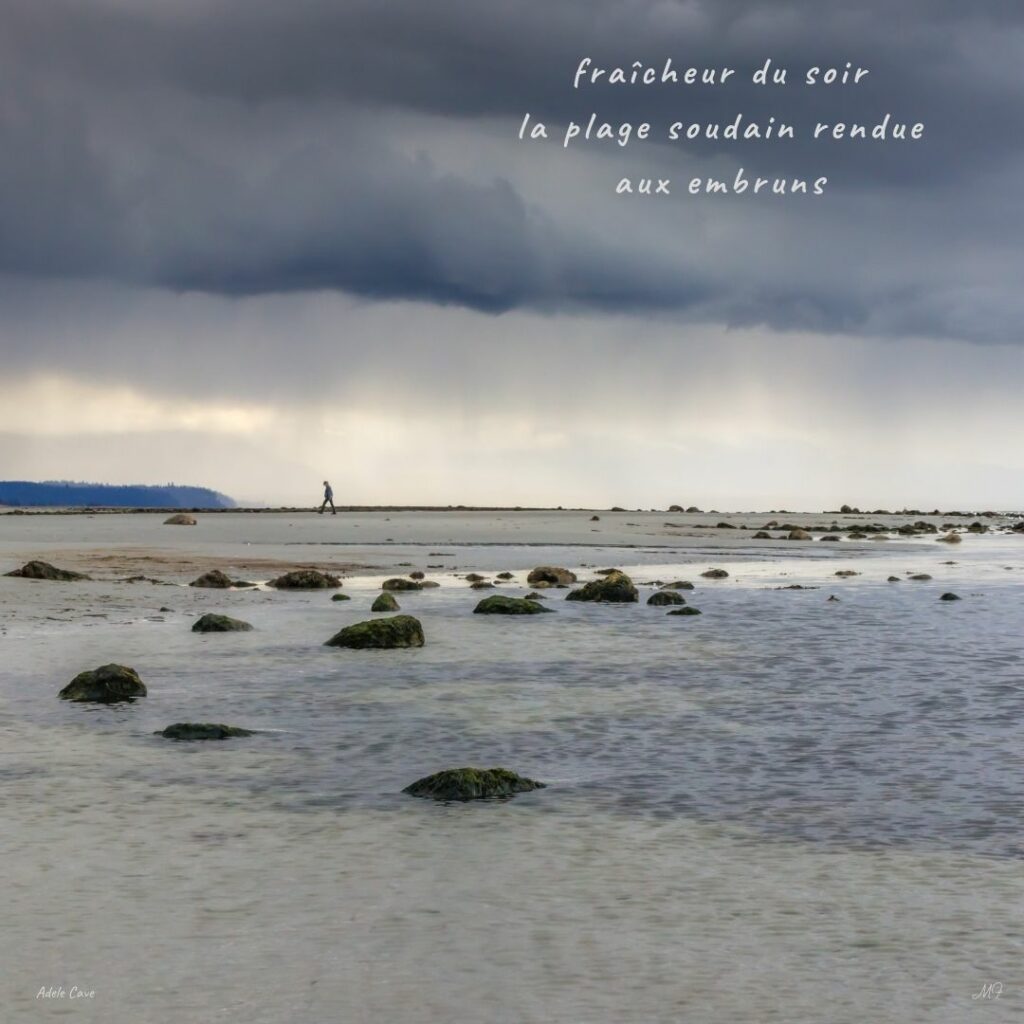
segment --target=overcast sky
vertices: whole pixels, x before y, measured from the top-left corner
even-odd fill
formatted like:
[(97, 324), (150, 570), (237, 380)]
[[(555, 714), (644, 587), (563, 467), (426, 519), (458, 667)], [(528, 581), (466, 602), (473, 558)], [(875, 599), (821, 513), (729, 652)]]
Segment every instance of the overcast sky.
[[(661, 506), (676, 502), (731, 509), (871, 505), (1024, 507), (1023, 355), (1024, 7), (1016, 0), (543, 0), (0, 0), (0, 476), (212, 485), (244, 501), (312, 503), (326, 475), (341, 501)], [(781, 142), (574, 144), (517, 141), (525, 111), (560, 135), (568, 120), (650, 121), (657, 136), (671, 123), (780, 119), (796, 126), (798, 139)], [(735, 67), (726, 87), (572, 85), (583, 56), (602, 66)], [(829, 178), (824, 196), (689, 196), (685, 185), (695, 176), (732, 180), (741, 166), (748, 177)], [(884, 115), (926, 127), (920, 142), (811, 142), (815, 121), (875, 122)], [(802, 86), (805, 69), (851, 63), (871, 70), (859, 86)], [(672, 179), (671, 197), (615, 196), (624, 176)], [(768, 57), (791, 72), (786, 88), (751, 86), (749, 74)]]

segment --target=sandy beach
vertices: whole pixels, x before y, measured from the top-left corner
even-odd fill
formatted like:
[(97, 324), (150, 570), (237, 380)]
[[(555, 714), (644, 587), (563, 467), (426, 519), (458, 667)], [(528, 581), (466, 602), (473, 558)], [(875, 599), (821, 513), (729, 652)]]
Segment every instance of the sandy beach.
[[(6, 1005), (17, 1016), (140, 1024), (203, 1020), (524, 1021), (728, 1019), (770, 1021), (970, 1021), (978, 1011), (972, 996), (984, 983), (1001, 982), (1003, 1011), (1020, 1010), (1020, 770), (1011, 742), (1022, 707), (1020, 638), (1024, 545), (1012, 519), (957, 517), (958, 545), (892, 530), (941, 517), (646, 513), (639, 512), (391, 512), (197, 515), (196, 527), (165, 527), (162, 515), (0, 516), (0, 573), (37, 558), (93, 578), (69, 583), (0, 577), (0, 719), (8, 826), (8, 922), (1, 939)], [(472, 614), (481, 597), (527, 594), (527, 572), (537, 565), (565, 566), (586, 583), (602, 568), (622, 568), (640, 589), (631, 605), (571, 603), (556, 586), (538, 592), (555, 614), (510, 618)], [(345, 651), (323, 646), (339, 628), (364, 619), (385, 578), (420, 571), (439, 587), (396, 595), (402, 611), (421, 620), (427, 643), (415, 650)], [(435, 804), (400, 792), (421, 775), (467, 764), (507, 767), (548, 785), (504, 803)], [(87, 705), (56, 699), (75, 674), (110, 662), (133, 666), (149, 689), (135, 704)], [(256, 730), (251, 738), (181, 744), (153, 734), (177, 721), (221, 722)], [(344, 603), (323, 591), (273, 591), (268, 579), (303, 566), (341, 575)], [(693, 582), (684, 599), (702, 615), (674, 618), (645, 602), (669, 581)], [(802, 529), (839, 527), (840, 541), (797, 540), (753, 538), (770, 521)], [(200, 637), (190, 627), (205, 612), (241, 617), (253, 631)], [(212, 568), (256, 585), (224, 592), (187, 586)], [(94, 997), (39, 999), (40, 988), (77, 985)], [(471, 590), (465, 574), (482, 574), (494, 589)]]

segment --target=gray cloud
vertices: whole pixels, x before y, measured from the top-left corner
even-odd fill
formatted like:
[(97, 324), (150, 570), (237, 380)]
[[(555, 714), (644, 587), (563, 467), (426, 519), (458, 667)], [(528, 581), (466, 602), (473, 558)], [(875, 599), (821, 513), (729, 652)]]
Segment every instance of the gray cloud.
[[(1024, 10), (1011, 2), (810, 2), (594, 0), (397, 3), (245, 0), (163, 3), (0, 0), (0, 272), (13, 276), (105, 279), (123, 284), (237, 296), (334, 289), (373, 299), (410, 299), (489, 311), (591, 309), (667, 313), (695, 321), (888, 335), (930, 334), (983, 342), (1018, 341), (1021, 208), (1016, 191), (1022, 159), (1018, 122), (1024, 85), (1019, 59)], [(713, 120), (778, 113), (797, 123), (893, 114), (928, 123), (926, 141), (917, 146), (659, 146), (564, 153), (514, 142), (514, 126), (525, 109), (558, 123), (594, 109), (610, 119)], [(792, 86), (784, 91), (570, 88), (572, 68), (583, 53), (610, 64), (640, 60), (751, 67), (767, 54), (792, 68), (850, 60), (873, 69), (864, 86), (838, 95)], [(679, 186), (699, 172), (730, 178), (740, 164), (751, 174), (828, 175), (833, 183), (822, 199), (676, 199), (625, 208), (610, 192), (619, 174), (673, 176)]]

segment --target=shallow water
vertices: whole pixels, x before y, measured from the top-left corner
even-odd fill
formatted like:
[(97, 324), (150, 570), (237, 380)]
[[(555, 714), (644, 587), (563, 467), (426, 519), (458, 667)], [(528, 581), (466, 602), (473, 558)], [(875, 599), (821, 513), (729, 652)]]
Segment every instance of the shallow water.
[[(347, 578), (343, 605), (323, 593), (215, 592), (105, 580), (67, 585), (0, 579), (0, 776), (4, 782), (6, 915), (0, 941), (5, 1006), (26, 1019), (79, 1018), (111, 1022), (260, 1021), (921, 1021), (1014, 1020), (1022, 1013), (1021, 871), (1024, 538), (975, 537), (952, 549), (929, 542), (716, 549), (703, 540), (680, 550), (460, 545), (460, 566), (518, 571), (509, 593), (524, 593), (525, 571), (535, 563), (621, 565), (638, 581), (692, 579), (700, 618), (667, 617), (663, 608), (565, 603), (563, 590), (545, 591), (556, 614), (512, 619), (471, 615), (479, 594), (449, 572), (432, 572), (442, 588), (397, 597), (424, 624), (428, 646), (409, 652), (346, 652), (321, 646), (341, 626), (363, 618), (382, 576)], [(440, 806), (400, 795), (403, 786), (431, 770), (471, 763), (505, 765), (550, 785), (502, 805)], [(132, 706), (91, 708), (58, 702), (55, 692), (77, 672), (113, 660), (135, 666), (150, 695)], [(177, 720), (224, 721), (262, 731), (250, 739), (204, 744), (172, 744), (151, 733)], [(255, 633), (199, 637), (188, 631), (197, 614), (215, 609), (252, 621)], [(382, 567), (424, 552), (396, 544), (361, 547), (359, 557)], [(22, 548), (74, 546), (56, 519)], [(40, 987), (95, 989), (93, 999), (36, 999)], [(260, 519), (258, 548), (285, 546), (274, 520)], [(705, 581), (698, 574), (713, 564), (730, 570), (729, 580)], [(985, 985), (999, 983), (1000, 998), (972, 999)], [(19, 542), (4, 530), (7, 556)]]

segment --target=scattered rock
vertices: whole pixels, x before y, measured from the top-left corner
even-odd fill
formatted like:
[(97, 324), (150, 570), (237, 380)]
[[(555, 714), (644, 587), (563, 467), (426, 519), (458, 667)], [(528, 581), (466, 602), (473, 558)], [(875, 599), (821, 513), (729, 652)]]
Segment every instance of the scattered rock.
[(422, 581), (425, 577), (425, 573), (421, 571), (417, 570), (409, 573), (409, 578), (413, 580)]
[(894, 576), (889, 576), (887, 580), (887, 581), (891, 583), (894, 582), (901, 582), (901, 578)]
[(186, 526), (193, 526), (197, 525), (197, 520), (190, 515), (183, 513), (179, 513), (171, 516), (164, 521), (163, 525)]
[(709, 579), (723, 579), (728, 578), (729, 574), (726, 570), (714, 568), (701, 573), (701, 577)]
[(929, 581), (933, 579), (931, 575), (923, 573), (908, 576), (910, 579), (916, 581)]
[(326, 642), (326, 646), (354, 649), (391, 649), (424, 646), (425, 640), (421, 624), (415, 617), (407, 615), (399, 615), (390, 618), (369, 620), (353, 624), (344, 628)]
[(190, 583), (189, 587), (212, 589), (229, 589), (233, 587), (233, 582), (226, 574), (219, 570), (211, 570)]
[(343, 593), (337, 593), (332, 596), (331, 600), (334, 602), (338, 602), (351, 600), (350, 595)]
[(206, 723), (176, 723), (153, 734), (169, 739), (183, 741), (222, 740), (232, 737), (246, 737), (256, 734), (251, 730), (222, 724)]
[(686, 607), (677, 608), (670, 611), (667, 614), (671, 616), (693, 616), (702, 614), (700, 610), (692, 606), (684, 606)]
[(538, 604), (535, 599), (525, 598), (518, 598), (502, 595), (495, 595), (481, 600), (474, 610), (474, 614), (505, 615), (532, 615), (542, 613), (548, 613), (554, 610)]
[(58, 693), (61, 699), (86, 702), (110, 703), (133, 700), (137, 697), (146, 696), (148, 691), (134, 669), (116, 664), (109, 664), (96, 669), (80, 673)]
[(857, 571), (851, 570), (838, 570), (835, 572), (835, 576), (840, 577), (852, 577), (861, 575), (861, 573)]
[(515, 576), (510, 572), (503, 572), (498, 574), (497, 573), (497, 578), (503, 580), (512, 580)]
[(483, 582), (485, 579), (485, 577), (481, 575), (474, 572), (470, 572), (464, 577), (468, 582), (473, 583)]
[(820, 542), (840, 542), (840, 537), (836, 535), (825, 535), (820, 538)]
[(421, 583), (421, 589), (428, 589), (437, 588), (441, 586), (438, 582), (431, 580), (422, 580)]
[(620, 572), (615, 572), (603, 578), (589, 582), (581, 588), (572, 591), (568, 594), (566, 599), (572, 601), (605, 602), (610, 603), (629, 603), (638, 601), (638, 591), (628, 576)]
[(595, 570), (595, 575), (602, 576), (607, 576), (612, 574), (621, 572), (621, 570), (617, 568), (604, 568)]
[(827, 602), (839, 602), (840, 600), (837, 596), (833, 595), (831, 595), (827, 600)]
[(391, 592), (386, 591), (378, 595), (371, 605), (371, 612), (396, 612), (401, 610), (399, 604)]
[(527, 583), (531, 586), (536, 586), (540, 584), (556, 585), (561, 584), (571, 584), (577, 582), (577, 576), (565, 567), (541, 566), (532, 570), (527, 577)]
[(760, 530), (753, 535), (753, 539), (772, 539), (770, 534), (764, 530)]
[(938, 542), (953, 544), (957, 544), (962, 543), (962, 537), (958, 534), (952, 532), (938, 538)]
[(335, 589), (342, 587), (340, 579), (332, 575), (310, 569), (302, 569), (290, 572), (276, 579), (269, 581), (268, 586), (278, 589), (299, 590)]
[(694, 590), (695, 588), (691, 582), (687, 581), (674, 581), (663, 585), (662, 589), (667, 590)]
[(192, 632), (199, 633), (228, 632), (250, 631), (254, 628), (250, 623), (224, 615), (208, 613), (202, 616), (192, 627)]
[(535, 601), (546, 600), (546, 596), (533, 592), (526, 594), (524, 600), (530, 601)]
[(591, 522), (596, 522), (600, 521), (600, 517), (597, 515), (593, 515), (590, 519)]
[(686, 601), (676, 590), (660, 590), (649, 597), (647, 604), (653, 606), (685, 605)]
[(956, 593), (948, 592), (941, 595), (940, 600), (949, 602), (950, 601), (958, 601), (962, 599)]
[(494, 589), (494, 584), (485, 580), (482, 580), (471, 583), (471, 589), (477, 590), (488, 589)]
[(9, 577), (51, 581), (78, 581), (91, 579), (88, 575), (58, 568), (44, 561), (33, 560), (27, 563), (19, 569), (4, 574)]
[(401, 578), (392, 578), (384, 581), (381, 588), (386, 591), (404, 592), (419, 591), (423, 589), (423, 582)]
[(504, 768), (482, 769), (467, 767), (443, 771), (420, 779), (405, 788), (403, 792), (413, 796), (443, 801), (465, 801), (481, 799), (508, 799), (516, 794), (546, 788), (544, 783), (520, 776)]
[(787, 539), (793, 541), (809, 541), (813, 539), (812, 535), (807, 531), (800, 528), (792, 528), (788, 534)]

